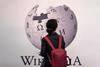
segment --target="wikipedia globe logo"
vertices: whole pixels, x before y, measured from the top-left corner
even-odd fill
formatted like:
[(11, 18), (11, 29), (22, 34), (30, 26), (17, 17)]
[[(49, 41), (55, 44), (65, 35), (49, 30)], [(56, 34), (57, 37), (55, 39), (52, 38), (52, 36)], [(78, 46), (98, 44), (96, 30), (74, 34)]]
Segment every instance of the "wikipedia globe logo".
[(57, 19), (58, 25), (58, 27), (56, 31), (57, 33), (63, 35), (65, 41), (65, 45), (66, 47), (72, 42), (75, 37), (77, 30), (77, 21), (74, 13), (68, 6), (64, 5), (57, 6), (55, 7), (49, 6), (47, 10), (46, 8), (44, 12), (40, 12), (40, 7), (41, 9), (40, 5), (36, 5), (31, 9), (33, 10), (30, 10), (26, 17), (25, 24), (25, 30), (29, 40), (30, 40), (30, 41), (36, 48), (41, 49), (41, 39), (47, 34), (46, 31), (46, 22), (50, 19)]

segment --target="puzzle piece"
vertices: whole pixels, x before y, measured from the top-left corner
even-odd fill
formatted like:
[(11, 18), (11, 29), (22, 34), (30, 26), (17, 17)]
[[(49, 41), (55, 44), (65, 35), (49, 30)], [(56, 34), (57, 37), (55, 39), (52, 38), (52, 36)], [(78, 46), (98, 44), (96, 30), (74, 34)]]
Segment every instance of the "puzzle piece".
[(38, 23), (41, 23), (43, 19), (48, 19), (47, 14), (41, 13), (40, 16), (35, 16), (34, 15), (33, 20), (38, 20)]

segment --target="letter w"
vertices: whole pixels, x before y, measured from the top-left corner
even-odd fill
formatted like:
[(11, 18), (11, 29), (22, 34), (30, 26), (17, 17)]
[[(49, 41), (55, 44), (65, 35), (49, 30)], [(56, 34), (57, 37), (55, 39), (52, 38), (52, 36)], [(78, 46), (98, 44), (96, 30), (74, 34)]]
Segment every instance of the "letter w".
[(30, 65), (32, 61), (34, 56), (21, 56), (21, 58), (25, 66), (26, 64)]

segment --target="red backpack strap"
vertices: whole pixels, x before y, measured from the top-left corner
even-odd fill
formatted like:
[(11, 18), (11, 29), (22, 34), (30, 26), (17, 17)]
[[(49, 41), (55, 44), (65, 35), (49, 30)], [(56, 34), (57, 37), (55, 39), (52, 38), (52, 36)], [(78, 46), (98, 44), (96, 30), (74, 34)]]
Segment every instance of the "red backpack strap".
[(62, 44), (62, 36), (60, 34), (59, 39), (59, 48), (61, 48)]
[(47, 35), (46, 37), (43, 38), (48, 42), (48, 43), (50, 47), (54, 50), (55, 49), (53, 45)]

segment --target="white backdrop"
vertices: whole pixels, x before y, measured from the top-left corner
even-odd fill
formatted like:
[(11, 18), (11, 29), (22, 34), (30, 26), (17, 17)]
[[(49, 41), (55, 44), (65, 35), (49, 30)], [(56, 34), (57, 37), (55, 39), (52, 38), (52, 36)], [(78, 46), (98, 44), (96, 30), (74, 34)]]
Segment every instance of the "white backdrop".
[[(28, 39), (25, 32), (25, 20), (27, 13), (31, 10), (33, 6), (37, 4), (41, 4), (45, 6), (46, 5), (56, 4), (60, 5), (65, 4), (69, 6), (74, 12), (77, 18), (78, 24), (78, 29), (77, 34), (74, 40), (66, 49), (68, 51), (68, 55), (72, 58), (72, 64), (74, 63), (74, 60), (76, 56), (78, 56), (82, 65), (82, 66), (79, 67), (100, 67), (100, 32), (100, 13), (100, 0), (0, 0), (0, 67), (37, 67), (39, 66), (29, 65), (31, 66), (27, 65), (25, 66), (20, 56), (32, 56), (39, 57), (38, 54), (39, 54), (39, 50), (32, 45)], [(78, 65), (74, 65), (76, 66), (71, 65), (71, 66), (68, 67), (78, 67)]]

